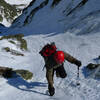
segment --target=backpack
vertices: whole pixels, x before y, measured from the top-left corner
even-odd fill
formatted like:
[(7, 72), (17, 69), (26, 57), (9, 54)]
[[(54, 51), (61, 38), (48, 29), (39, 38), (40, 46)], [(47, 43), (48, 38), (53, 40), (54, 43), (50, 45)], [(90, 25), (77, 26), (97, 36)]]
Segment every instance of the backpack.
[(55, 43), (53, 43), (45, 45), (39, 53), (42, 55), (40, 56), (43, 56), (45, 58), (50, 56), (55, 53), (57, 49)]

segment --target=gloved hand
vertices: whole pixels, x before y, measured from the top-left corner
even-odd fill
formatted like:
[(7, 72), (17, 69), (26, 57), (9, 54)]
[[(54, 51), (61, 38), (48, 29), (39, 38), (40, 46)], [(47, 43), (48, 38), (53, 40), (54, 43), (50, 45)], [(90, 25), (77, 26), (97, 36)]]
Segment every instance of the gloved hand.
[(81, 61), (76, 61), (75, 63), (79, 68), (82, 64), (81, 63)]

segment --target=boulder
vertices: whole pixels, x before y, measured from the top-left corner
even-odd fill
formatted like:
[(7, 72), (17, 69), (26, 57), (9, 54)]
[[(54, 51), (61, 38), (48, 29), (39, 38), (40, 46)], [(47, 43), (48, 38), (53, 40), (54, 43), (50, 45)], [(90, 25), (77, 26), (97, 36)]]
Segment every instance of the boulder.
[(13, 74), (12, 68), (5, 67), (1, 67), (0, 65), (0, 76), (7, 78), (11, 78), (12, 76), (12, 72)]

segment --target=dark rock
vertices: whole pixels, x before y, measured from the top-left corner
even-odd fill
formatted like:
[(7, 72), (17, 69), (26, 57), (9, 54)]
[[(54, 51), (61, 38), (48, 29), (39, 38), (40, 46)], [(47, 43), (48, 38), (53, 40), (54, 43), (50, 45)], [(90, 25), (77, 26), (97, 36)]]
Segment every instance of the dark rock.
[(92, 70), (98, 67), (99, 65), (100, 67), (100, 64), (93, 64), (91, 63), (86, 66), (86, 67), (91, 70)]
[(0, 65), (0, 76), (7, 78), (11, 78), (12, 76), (12, 72), (13, 74), (12, 68), (5, 67), (1, 67)]

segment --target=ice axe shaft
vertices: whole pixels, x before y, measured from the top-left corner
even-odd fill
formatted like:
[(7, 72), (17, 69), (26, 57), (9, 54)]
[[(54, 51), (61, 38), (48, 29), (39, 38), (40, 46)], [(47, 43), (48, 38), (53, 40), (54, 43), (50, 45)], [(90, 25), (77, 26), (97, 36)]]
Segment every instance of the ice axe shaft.
[(79, 78), (79, 68), (78, 66), (77, 78)]
[(78, 66), (77, 78), (77, 85), (80, 85), (79, 78), (79, 68)]

